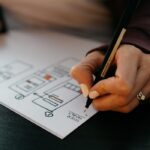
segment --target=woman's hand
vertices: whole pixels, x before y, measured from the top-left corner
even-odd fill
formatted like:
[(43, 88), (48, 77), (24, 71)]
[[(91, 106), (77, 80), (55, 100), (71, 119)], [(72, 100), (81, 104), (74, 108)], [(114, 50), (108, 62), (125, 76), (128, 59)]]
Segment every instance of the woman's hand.
[(139, 49), (134, 46), (125, 44), (126, 45), (121, 45), (116, 54), (115, 59), (115, 63), (117, 67), (116, 71), (114, 76), (108, 78), (100, 81), (92, 87), (93, 77), (93, 73), (101, 64), (103, 60), (104, 56), (100, 53), (96, 51), (93, 52), (88, 55), (77, 65), (72, 68), (70, 72), (71, 76), (76, 80), (77, 80), (80, 85), (82, 92), (85, 97), (89, 96), (93, 101), (93, 105), (97, 110), (104, 111), (109, 110), (127, 113), (131, 111), (136, 107), (138, 106), (139, 102), (137, 98), (137, 94), (141, 91), (147, 97), (145, 98), (150, 98), (150, 68), (149, 70), (150, 62), (150, 56), (149, 54), (145, 54)]

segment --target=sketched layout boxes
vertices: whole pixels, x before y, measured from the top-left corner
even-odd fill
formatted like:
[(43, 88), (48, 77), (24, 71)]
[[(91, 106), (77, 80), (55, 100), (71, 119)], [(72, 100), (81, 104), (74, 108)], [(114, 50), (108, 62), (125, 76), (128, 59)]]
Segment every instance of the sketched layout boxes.
[(77, 97), (81, 95), (80, 88), (75, 81), (74, 81), (70, 79), (70, 81), (65, 82), (51, 89), (49, 89), (42, 94), (44, 95), (40, 95), (37, 93), (33, 93), (39, 98), (34, 99), (32, 102), (40, 107), (45, 109), (46, 110), (45, 115), (47, 117), (51, 117), (53, 116), (53, 112), (70, 102), (77, 98)]
[(25, 72), (32, 68), (32, 66), (28, 64), (18, 60), (14, 60), (16, 61), (11, 62), (8, 64), (1, 67), (0, 68), (0, 83), (1, 83), (12, 78)]
[(39, 90), (49, 84), (59, 79), (61, 79), (61, 82), (67, 81), (70, 78), (68, 73), (71, 67), (78, 62), (78, 60), (73, 58), (68, 58), (56, 64), (50, 66), (42, 70), (35, 72), (37, 73), (32, 74), (25, 78), (15, 83), (8, 87), (12, 90), (18, 94), (15, 97), (16, 99), (21, 100), (25, 98), (27, 96), (34, 93), (38, 90)]

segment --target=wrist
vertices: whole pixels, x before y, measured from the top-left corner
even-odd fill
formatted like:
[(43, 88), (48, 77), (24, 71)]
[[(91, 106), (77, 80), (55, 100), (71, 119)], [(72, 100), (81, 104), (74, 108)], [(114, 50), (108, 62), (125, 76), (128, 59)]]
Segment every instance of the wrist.
[(93, 49), (88, 52), (87, 52), (86, 56), (93, 52), (97, 51), (98, 52), (103, 55), (105, 55), (106, 52), (108, 48), (108, 45), (103, 45), (99, 47)]

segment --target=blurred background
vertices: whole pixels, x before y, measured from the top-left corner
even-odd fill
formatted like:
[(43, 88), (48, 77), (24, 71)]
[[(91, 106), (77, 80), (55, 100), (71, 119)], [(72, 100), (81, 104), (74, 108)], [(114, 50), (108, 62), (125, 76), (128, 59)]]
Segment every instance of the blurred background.
[(107, 4), (109, 0), (54, 0), (0, 0), (0, 4), (3, 8), (3, 12), (6, 23), (8, 29), (41, 29), (56, 30), (62, 32), (69, 33), (84, 37), (89, 38), (96, 40), (104, 40), (111, 35), (111, 27), (112, 19), (110, 12), (109, 7)]

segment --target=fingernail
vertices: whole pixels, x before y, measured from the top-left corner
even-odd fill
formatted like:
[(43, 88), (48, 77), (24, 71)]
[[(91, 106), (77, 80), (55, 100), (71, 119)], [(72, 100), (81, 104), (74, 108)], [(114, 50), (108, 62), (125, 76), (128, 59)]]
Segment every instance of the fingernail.
[(80, 86), (82, 93), (84, 97), (87, 97), (89, 93), (89, 89), (88, 89), (87, 85), (83, 84), (80, 84)]
[(72, 73), (75, 67), (74, 65), (70, 70), (69, 73), (70, 76), (72, 76)]
[(93, 99), (97, 98), (100, 94), (96, 91), (92, 91), (89, 93), (89, 97), (92, 99)]

